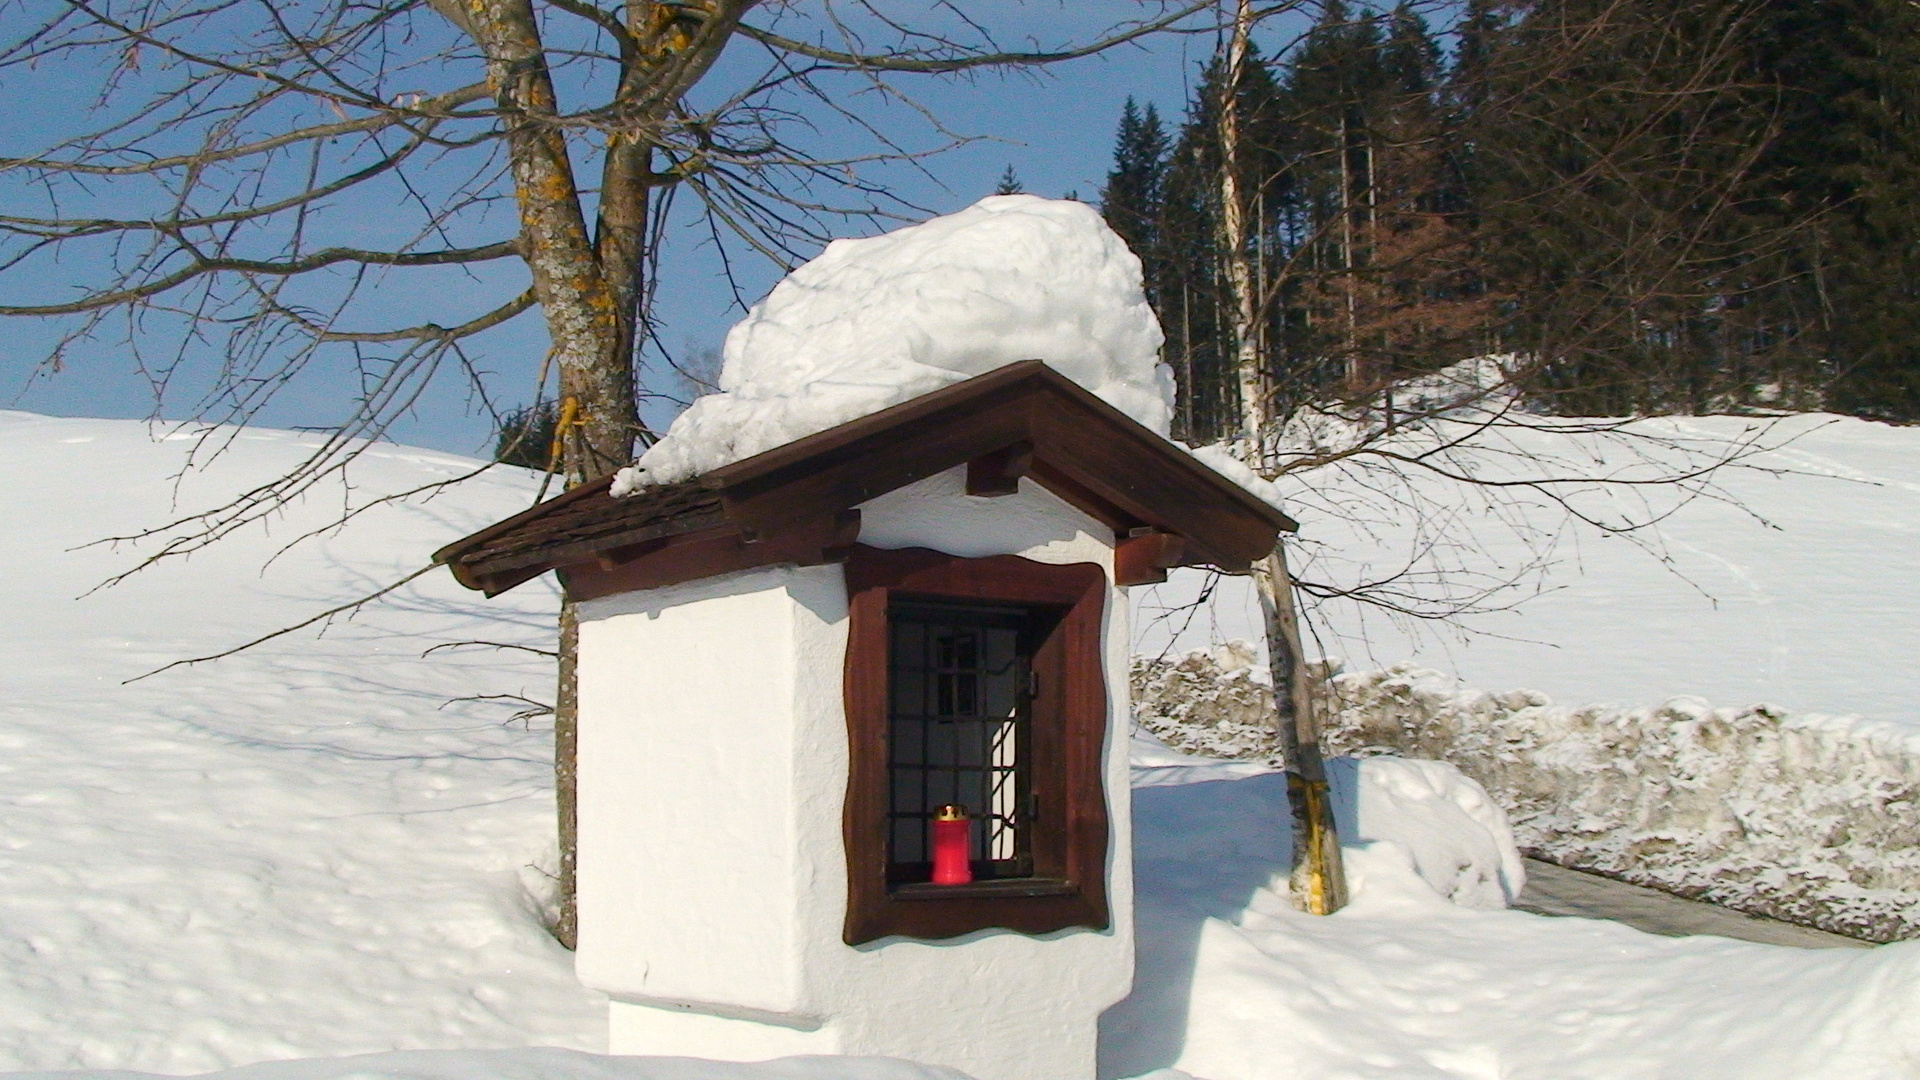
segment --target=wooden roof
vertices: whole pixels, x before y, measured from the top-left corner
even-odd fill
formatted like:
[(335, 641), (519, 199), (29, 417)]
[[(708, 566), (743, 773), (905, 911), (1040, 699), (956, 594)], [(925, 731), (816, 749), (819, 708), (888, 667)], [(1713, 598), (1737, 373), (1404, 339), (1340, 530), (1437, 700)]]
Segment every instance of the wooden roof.
[(837, 562), (858, 538), (858, 504), (965, 463), (970, 495), (1010, 495), (1024, 475), (1113, 529), (1120, 546), (1117, 562), (1121, 585), (1163, 579), (1166, 567), (1207, 564), (1238, 573), (1271, 550), (1278, 532), (1296, 527), (1290, 519), (1038, 360), (1013, 364), (675, 484), (660, 485), (617, 500), (609, 494), (611, 475), (589, 483), (438, 550), (433, 560), (447, 564), (462, 584), (494, 595), (554, 568), (576, 599), (660, 586), (756, 565)]

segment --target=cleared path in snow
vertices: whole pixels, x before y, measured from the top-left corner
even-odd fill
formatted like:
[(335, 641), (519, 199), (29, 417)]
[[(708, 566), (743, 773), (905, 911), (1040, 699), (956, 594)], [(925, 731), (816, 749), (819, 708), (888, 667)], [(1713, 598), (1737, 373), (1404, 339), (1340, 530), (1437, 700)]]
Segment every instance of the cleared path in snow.
[(1526, 885), (1513, 907), (1543, 915), (1609, 919), (1649, 933), (1673, 937), (1710, 935), (1766, 944), (1811, 948), (1869, 948), (1871, 944), (1855, 939), (1677, 897), (1667, 893), (1529, 858), (1526, 862)]

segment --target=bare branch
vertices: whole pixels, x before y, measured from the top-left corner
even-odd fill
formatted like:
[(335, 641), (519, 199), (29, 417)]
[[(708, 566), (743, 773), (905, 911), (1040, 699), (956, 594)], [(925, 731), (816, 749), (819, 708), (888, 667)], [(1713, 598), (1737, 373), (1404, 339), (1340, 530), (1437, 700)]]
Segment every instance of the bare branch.
[(281, 628), (225, 650), (199, 657), (174, 661), (160, 667), (123, 681), (123, 685), (139, 681), (178, 667), (195, 665), (231, 656), (337, 616), (354, 610), (391, 593), (411, 582), (437, 569), (437, 565), (427, 565), (361, 598), (330, 608), (292, 625)]
[(803, 42), (742, 23), (738, 32), (769, 48), (806, 57), (852, 71), (878, 71), (943, 74), (996, 67), (1034, 66), (1087, 57), (1165, 30), (1215, 5), (1212, 0), (1187, 4), (1173, 13), (1079, 47), (1046, 52), (965, 52), (954, 46), (942, 51), (962, 53), (944, 56), (929, 55), (929, 49), (874, 53), (849, 52)]

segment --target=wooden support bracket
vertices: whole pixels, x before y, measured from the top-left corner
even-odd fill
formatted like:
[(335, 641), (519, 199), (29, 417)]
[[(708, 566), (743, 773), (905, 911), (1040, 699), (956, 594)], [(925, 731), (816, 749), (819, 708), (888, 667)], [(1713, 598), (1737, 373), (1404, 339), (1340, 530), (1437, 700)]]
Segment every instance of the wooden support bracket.
[(991, 452), (968, 462), (966, 492), (969, 496), (998, 497), (1017, 494), (1019, 481), (1032, 468), (1034, 451), (1032, 442), (1023, 440)]
[(1182, 564), (1187, 553), (1188, 544), (1185, 538), (1176, 534), (1152, 529), (1135, 529), (1115, 547), (1115, 584), (1125, 586), (1166, 582), (1169, 569)]

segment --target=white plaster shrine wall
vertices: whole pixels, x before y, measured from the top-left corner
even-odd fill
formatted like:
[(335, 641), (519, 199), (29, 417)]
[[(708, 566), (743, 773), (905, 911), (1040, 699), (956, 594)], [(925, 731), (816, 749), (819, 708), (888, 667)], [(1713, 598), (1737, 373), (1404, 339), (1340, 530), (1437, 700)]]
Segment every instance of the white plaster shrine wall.
[[(840, 566), (763, 568), (671, 588), (592, 600), (580, 608), (579, 971), (583, 982), (611, 994), (610, 1052), (752, 1060), (792, 1054), (844, 1053), (894, 1056), (957, 1068), (985, 1080), (1092, 1080), (1098, 1015), (1129, 992), (1133, 964), (1130, 810), (1126, 769), (1128, 606), (1121, 588), (1108, 599), (1104, 640), (1109, 698), (1106, 780), (1111, 828), (1108, 880), (1112, 929), (1068, 930), (1036, 938), (997, 929), (939, 943), (892, 938), (853, 948), (842, 943), (846, 882), (841, 813), (849, 766), (842, 688), (847, 599)], [(860, 542), (879, 548), (927, 547), (966, 557), (1013, 553), (1048, 563), (1096, 562), (1112, 573), (1111, 531), (1028, 480), (1017, 495), (990, 499), (965, 496), (962, 468), (865, 503)]]

